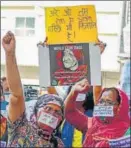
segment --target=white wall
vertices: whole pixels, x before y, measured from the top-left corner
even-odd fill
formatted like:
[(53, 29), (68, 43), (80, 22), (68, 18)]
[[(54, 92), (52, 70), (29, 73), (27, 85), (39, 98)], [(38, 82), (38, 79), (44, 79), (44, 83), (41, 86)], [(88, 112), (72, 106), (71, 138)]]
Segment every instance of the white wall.
[[(25, 1), (18, 1), (20, 2), (13, 1), (3, 2), (0, 4), (3, 6), (12, 6), (16, 5), (16, 6), (20, 5), (29, 6), (37, 5), (46, 7), (49, 6), (57, 6), (76, 5), (89, 4), (93, 4), (96, 6), (97, 16), (97, 20), (99, 36), (99, 39), (107, 43), (107, 47), (104, 53), (103, 53), (101, 61), (102, 65), (102, 71), (119, 71), (119, 65), (117, 61), (117, 56), (119, 52), (119, 38), (120, 28), (121, 18), (120, 20), (121, 14), (123, 1), (71, 1)], [(1, 14), (1, 16), (7, 16), (9, 19), (7, 23), (9, 28), (6, 28), (13, 30), (14, 17), (19, 16), (35, 16), (37, 21), (36, 22), (36, 35), (35, 37), (25, 38), (17, 38), (17, 55), (18, 63), (19, 65), (23, 65), (38, 66), (38, 54), (36, 45), (40, 40), (43, 41), (45, 37), (44, 28), (44, 18), (43, 16), (39, 16), (39, 17), (36, 15), (35, 10), (8, 10), (2, 9)], [(5, 64), (5, 59), (3, 49), (1, 51), (1, 60), (2, 64)]]

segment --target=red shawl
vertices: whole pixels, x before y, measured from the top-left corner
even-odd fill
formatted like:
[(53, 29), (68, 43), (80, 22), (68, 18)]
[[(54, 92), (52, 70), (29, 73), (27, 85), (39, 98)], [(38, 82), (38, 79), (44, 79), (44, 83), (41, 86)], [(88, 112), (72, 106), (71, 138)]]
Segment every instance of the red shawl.
[(86, 134), (85, 139), (83, 143), (83, 147), (94, 147), (92, 148), (99, 147), (105, 147), (103, 148), (109, 147), (108, 140), (109, 139), (114, 139), (119, 138), (123, 136), (127, 130), (129, 128), (130, 124), (128, 113), (129, 111), (128, 98), (126, 94), (121, 90), (118, 90), (121, 98), (121, 103), (118, 110), (117, 116), (115, 116), (110, 124), (104, 124), (98, 117), (94, 117), (92, 123), (92, 127), (89, 129), (88, 130)]

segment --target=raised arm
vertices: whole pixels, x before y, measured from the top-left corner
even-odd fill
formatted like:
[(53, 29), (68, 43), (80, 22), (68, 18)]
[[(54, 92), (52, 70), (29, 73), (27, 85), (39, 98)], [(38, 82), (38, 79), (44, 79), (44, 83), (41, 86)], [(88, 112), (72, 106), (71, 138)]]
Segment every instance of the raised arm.
[(84, 133), (86, 132), (88, 125), (88, 120), (87, 115), (86, 117), (83, 113), (76, 109), (75, 103), (77, 95), (79, 94), (77, 93), (85, 93), (87, 92), (89, 88), (89, 84), (87, 80), (85, 79), (82, 80), (74, 85), (72, 88), (71, 92), (70, 92), (65, 101), (65, 117), (68, 122), (69, 122), (79, 130), (80, 130)]
[(2, 44), (5, 51), (6, 63), (6, 68), (7, 78), (9, 85), (10, 93), (11, 91), (9, 106), (9, 110), (8, 115), (11, 121), (12, 122), (16, 121), (22, 114), (24, 112), (25, 108), (24, 98), (23, 93), (22, 86), (19, 73), (17, 64), (16, 60), (15, 49), (16, 43), (15, 38), (12, 32), (7, 32), (7, 34), (3, 37)]

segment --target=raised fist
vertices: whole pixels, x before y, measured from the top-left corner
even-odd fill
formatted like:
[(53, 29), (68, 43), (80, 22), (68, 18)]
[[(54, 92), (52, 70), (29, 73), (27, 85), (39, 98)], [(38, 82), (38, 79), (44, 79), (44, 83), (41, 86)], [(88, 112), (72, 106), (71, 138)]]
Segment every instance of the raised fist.
[(39, 45), (43, 46), (47, 46), (48, 45), (47, 41), (48, 43), (48, 37), (46, 37), (44, 41), (45, 42), (40, 42), (37, 44), (37, 48)]
[(84, 79), (78, 82), (73, 86), (71, 91), (73, 91), (75, 93), (87, 93), (88, 89), (89, 91), (90, 85), (87, 79)]
[(10, 53), (14, 53), (15, 52), (15, 48), (16, 44), (14, 34), (13, 33), (9, 31), (9, 33), (8, 31), (4, 37), (3, 36), (2, 43), (3, 47), (5, 51), (6, 52)]
[(103, 42), (98, 39), (98, 43), (94, 44), (97, 45), (98, 45), (100, 49), (100, 50), (101, 55), (104, 51), (107, 45), (107, 44)]

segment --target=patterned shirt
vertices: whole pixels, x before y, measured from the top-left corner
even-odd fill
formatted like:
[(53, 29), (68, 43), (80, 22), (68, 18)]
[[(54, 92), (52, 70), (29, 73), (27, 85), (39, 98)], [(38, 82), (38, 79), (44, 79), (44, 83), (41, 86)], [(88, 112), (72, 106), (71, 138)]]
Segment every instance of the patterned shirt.
[[(27, 147), (25, 148), (30, 147), (42, 147), (47, 148), (45, 147), (53, 148), (54, 146), (54, 144), (49, 141), (48, 141), (44, 139), (39, 135), (38, 134), (37, 129), (39, 128), (35, 128), (32, 123), (27, 120), (25, 112), (24, 112), (22, 116), (20, 116), (20, 118), (13, 123), (8, 119), (8, 142), (7, 147)], [(57, 138), (58, 146), (59, 147), (64, 147), (63, 143), (62, 142), (59, 138)]]

